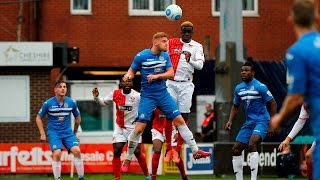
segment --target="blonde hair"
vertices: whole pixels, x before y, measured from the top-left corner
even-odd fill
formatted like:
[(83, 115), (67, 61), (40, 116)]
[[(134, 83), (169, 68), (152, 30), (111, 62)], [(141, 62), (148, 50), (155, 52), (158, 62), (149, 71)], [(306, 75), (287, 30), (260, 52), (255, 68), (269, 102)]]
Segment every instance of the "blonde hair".
[(186, 26), (192, 27), (193, 29), (193, 24), (189, 21), (184, 21), (181, 25), (181, 27)]
[(152, 39), (154, 40), (160, 38), (164, 37), (168, 37), (168, 35), (164, 32), (158, 32), (154, 34)]

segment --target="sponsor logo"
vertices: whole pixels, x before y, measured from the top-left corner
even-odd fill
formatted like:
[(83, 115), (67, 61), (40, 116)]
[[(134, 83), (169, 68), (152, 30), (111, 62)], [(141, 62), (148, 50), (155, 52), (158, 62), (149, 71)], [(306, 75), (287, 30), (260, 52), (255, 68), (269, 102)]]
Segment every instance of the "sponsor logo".
[[(274, 148), (272, 152), (267, 152), (259, 153), (259, 166), (272, 167), (276, 167), (276, 161), (278, 154), (281, 154), (279, 153), (278, 153), (276, 148)], [(244, 160), (244, 161), (243, 165), (245, 166), (249, 166), (250, 160), (250, 156), (251, 156), (249, 152), (246, 157), (244, 156), (244, 152), (243, 151), (243, 156), (245, 157)]]
[(132, 111), (133, 107), (131, 106), (118, 106), (119, 110), (126, 111)]
[[(186, 170), (191, 171), (200, 171), (213, 170), (213, 155), (212, 155), (208, 157), (195, 160), (193, 157), (193, 154), (190, 148), (186, 148)], [(202, 150), (207, 151), (213, 153), (213, 147), (211, 146), (200, 146), (199, 144), (199, 148)]]
[(157, 74), (162, 72), (161, 67), (156, 67), (154, 70), (155, 73)]

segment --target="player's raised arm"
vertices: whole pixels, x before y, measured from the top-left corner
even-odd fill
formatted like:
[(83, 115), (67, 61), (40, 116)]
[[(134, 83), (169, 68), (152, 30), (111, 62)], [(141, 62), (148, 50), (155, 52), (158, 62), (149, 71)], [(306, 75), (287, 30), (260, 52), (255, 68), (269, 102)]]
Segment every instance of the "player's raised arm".
[(110, 95), (104, 98), (99, 97), (99, 91), (97, 87), (95, 87), (94, 89), (93, 87), (92, 94), (94, 99), (96, 103), (97, 103), (101, 106), (107, 106), (111, 104), (112, 104), (113, 98), (113, 90), (110, 94)]
[(133, 79), (136, 73), (137, 72), (130, 67), (126, 74), (125, 74), (123, 78), (125, 79), (123, 79), (124, 81)]

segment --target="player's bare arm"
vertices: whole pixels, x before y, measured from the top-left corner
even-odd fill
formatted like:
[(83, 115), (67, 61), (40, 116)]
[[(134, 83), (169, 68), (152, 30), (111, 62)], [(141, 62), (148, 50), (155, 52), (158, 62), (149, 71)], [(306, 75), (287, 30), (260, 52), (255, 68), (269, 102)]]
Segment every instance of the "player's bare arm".
[(134, 69), (129, 68), (128, 72), (125, 74), (123, 78), (124, 78), (124, 81), (128, 80), (133, 79), (136, 73), (136, 71), (132, 70)]
[(287, 148), (288, 147), (291, 140), (291, 138), (290, 137), (286, 137), (284, 141), (282, 142), (281, 143), (278, 148), (279, 151), (283, 151), (282, 150)]
[(267, 102), (267, 106), (270, 107), (270, 112), (269, 112), (271, 117), (275, 115), (277, 111), (277, 104), (275, 100), (273, 99), (271, 99), (271, 100)]
[(191, 54), (189, 51), (185, 51), (182, 53), (184, 53), (186, 61), (189, 62), (190, 62)]
[(170, 79), (174, 77), (174, 72), (172, 67), (168, 68), (167, 68), (165, 73), (157, 74), (150, 74), (147, 76), (148, 80), (149, 84), (150, 83), (154, 80), (159, 79)]
[(284, 101), (281, 109), (279, 113), (271, 117), (270, 126), (270, 130), (273, 131), (279, 127), (281, 123), (282, 122), (290, 117), (292, 117), (293, 114), (299, 110), (304, 101), (304, 99), (302, 95), (300, 94), (291, 94), (286, 97)]
[(225, 128), (227, 131), (231, 130), (232, 122), (234, 118), (237, 114), (239, 110), (239, 106), (237, 106), (233, 104), (231, 110), (228, 122), (226, 123)]
[(80, 124), (81, 122), (81, 116), (79, 115), (75, 118), (74, 131), (75, 136), (76, 135)]
[(42, 118), (38, 115), (37, 115), (36, 119), (36, 123), (39, 130), (40, 136), (40, 140), (42, 141), (46, 141), (46, 136), (43, 126)]

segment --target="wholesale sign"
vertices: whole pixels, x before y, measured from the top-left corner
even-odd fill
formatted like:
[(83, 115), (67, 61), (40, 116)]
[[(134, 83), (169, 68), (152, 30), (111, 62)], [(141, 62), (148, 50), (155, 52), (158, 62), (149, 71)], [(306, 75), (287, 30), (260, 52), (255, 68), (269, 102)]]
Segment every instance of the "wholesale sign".
[[(0, 144), (0, 174), (7, 173), (7, 174), (14, 173), (52, 173), (52, 153), (50, 149), (48, 144), (37, 143), (15, 144), (7, 143), (9, 144)], [(81, 152), (81, 156), (84, 162), (85, 172), (90, 173), (109, 173), (113, 172), (112, 162), (113, 156), (113, 149), (112, 144), (80, 144)], [(68, 153), (66, 150), (63, 150), (61, 158), (62, 166), (62, 173), (69, 173), (73, 165), (73, 155)], [(134, 158), (130, 165), (129, 172), (134, 173), (143, 173), (136, 159)], [(125, 160), (126, 152), (124, 151), (121, 156), (121, 160)], [(126, 150), (127, 149), (125, 145), (124, 150)]]

